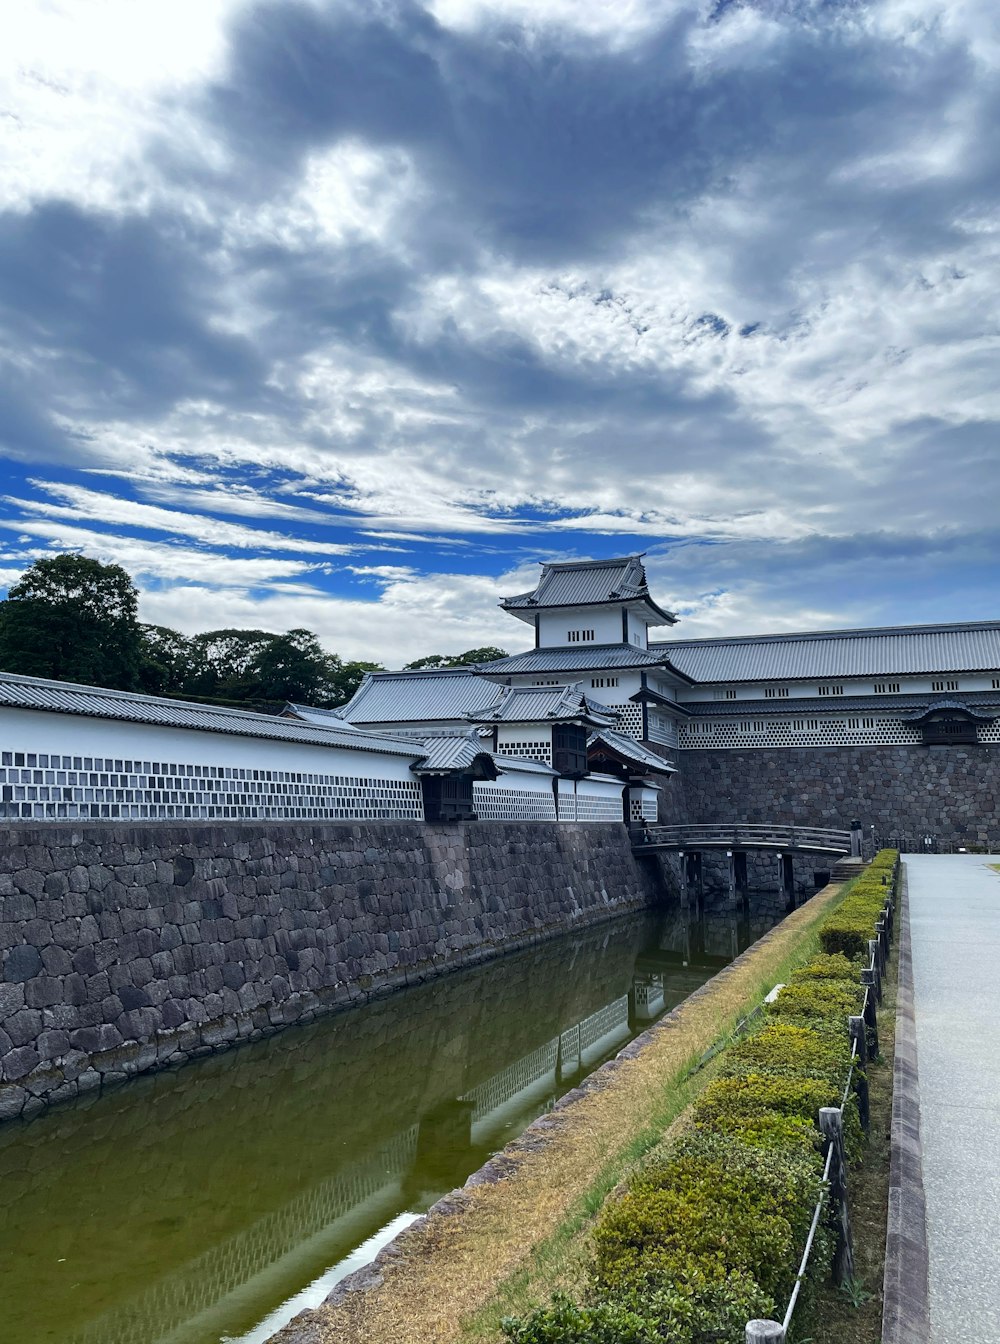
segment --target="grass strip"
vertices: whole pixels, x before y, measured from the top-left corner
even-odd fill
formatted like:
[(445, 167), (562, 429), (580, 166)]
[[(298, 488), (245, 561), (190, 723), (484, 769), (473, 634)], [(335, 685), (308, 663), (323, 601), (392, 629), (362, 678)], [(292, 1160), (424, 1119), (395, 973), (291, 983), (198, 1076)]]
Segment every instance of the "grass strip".
[[(554, 1286), (574, 1283), (583, 1264), (585, 1236), (606, 1198), (641, 1161), (714, 1072), (712, 1068), (684, 1078), (719, 1037), (725, 1037), (760, 998), (817, 950), (817, 926), (845, 896), (845, 888), (829, 887), (811, 899), (658, 1023), (646, 1036), (641, 1050), (599, 1071), (580, 1096), (535, 1124), (501, 1155), (505, 1178), (465, 1188), (450, 1199), (450, 1212), (436, 1212), (402, 1236), (377, 1266), (377, 1282), (366, 1291), (345, 1293), (336, 1304), (319, 1308), (309, 1319), (309, 1338), (319, 1344), (366, 1344), (389, 1339), (405, 1344), (432, 1344), (499, 1339), (501, 1317), (524, 1310)], [(285, 1339), (304, 1338), (293, 1324)]]
[[(717, 1078), (707, 1084), (684, 1117), (684, 1128), (632, 1173), (626, 1185), (596, 1218), (588, 1281), (576, 1293), (550, 1292), (545, 1302), (502, 1322), (509, 1344), (649, 1344), (654, 1338), (670, 1344), (700, 1344), (736, 1337), (747, 1319), (776, 1316), (790, 1297), (801, 1250), (821, 1188), (822, 1154), (816, 1118), (822, 1107), (838, 1107), (848, 1069), (847, 1016), (861, 1012), (860, 965), (828, 947), (827, 931), (846, 927), (844, 908), (867, 909), (871, 930), (889, 894), (876, 878), (871, 893), (857, 894), (865, 879), (819, 924), (819, 938), (827, 952), (798, 968), (767, 1010), (767, 1022), (747, 1040), (727, 1050)], [(833, 1245), (824, 1228), (818, 1237), (803, 1288), (805, 1299), (828, 1271)], [(864, 1143), (854, 1098), (843, 1106), (844, 1136), (849, 1157), (860, 1159)]]

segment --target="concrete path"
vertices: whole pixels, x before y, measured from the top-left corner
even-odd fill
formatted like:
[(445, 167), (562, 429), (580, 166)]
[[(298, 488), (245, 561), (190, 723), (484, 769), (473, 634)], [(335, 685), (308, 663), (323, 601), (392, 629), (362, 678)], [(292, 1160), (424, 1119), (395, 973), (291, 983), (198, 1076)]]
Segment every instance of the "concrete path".
[(928, 1240), (931, 1344), (997, 1344), (1000, 1337), (1000, 1012), (1000, 874), (987, 867), (1000, 857), (965, 855), (905, 856), (908, 879), (919, 1097)]

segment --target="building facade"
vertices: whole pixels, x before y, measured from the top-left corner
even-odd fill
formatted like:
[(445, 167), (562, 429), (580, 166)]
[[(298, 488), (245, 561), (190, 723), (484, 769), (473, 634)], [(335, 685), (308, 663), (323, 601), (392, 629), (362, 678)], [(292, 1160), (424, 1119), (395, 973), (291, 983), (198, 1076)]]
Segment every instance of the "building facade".
[(591, 722), (590, 752), (601, 725), (645, 751), (631, 763), (635, 778), (652, 755), (669, 767), (663, 775), (646, 774), (648, 785), (658, 784), (660, 819), (699, 821), (754, 820), (846, 825), (856, 816), (884, 837), (922, 846), (1000, 841), (1000, 780), (994, 748), (1000, 744), (1000, 625), (999, 621), (689, 640), (657, 634), (677, 621), (650, 596), (641, 555), (610, 560), (545, 564), (534, 590), (500, 600), (502, 609), (533, 628), (534, 648), (471, 669), (370, 674), (356, 696), (337, 713), (360, 728), (406, 734), (434, 723), (451, 732), (471, 722), (503, 723), (502, 703), (539, 706), (535, 720), (528, 711), (506, 737), (507, 748), (546, 762), (552, 760), (551, 706), (584, 703), (605, 722)]

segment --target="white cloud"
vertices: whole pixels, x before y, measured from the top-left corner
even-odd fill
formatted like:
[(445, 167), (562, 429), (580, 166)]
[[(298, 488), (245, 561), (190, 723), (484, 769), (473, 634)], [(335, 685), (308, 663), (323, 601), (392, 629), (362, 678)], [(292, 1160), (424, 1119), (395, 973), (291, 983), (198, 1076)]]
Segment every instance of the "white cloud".
[(517, 651), (530, 646), (529, 628), (498, 610), (499, 594), (529, 587), (538, 573), (533, 565), (495, 577), (444, 573), (381, 575), (378, 600), (351, 599), (314, 594), (254, 594), (232, 590), (219, 592), (191, 583), (165, 590), (144, 592), (141, 601), (141, 619), (191, 632), (229, 626), (262, 628), (279, 633), (299, 625), (316, 632), (324, 646), (345, 658), (378, 661), (395, 668), (424, 655), (437, 652), (452, 654), (489, 644)]
[(246, 550), (279, 551), (325, 556), (350, 554), (358, 550), (356, 546), (309, 540), (289, 534), (282, 534), (244, 527), (202, 515), (192, 514), (145, 504), (76, 486), (54, 482), (34, 481), (36, 487), (64, 503), (56, 504), (44, 499), (35, 500), (6, 496), (6, 501), (29, 513), (74, 521), (87, 521), (164, 532), (217, 546)]
[(181, 94), (220, 70), (225, 54), (225, 24), (245, 0), (47, 0), (11, 5), (4, 19), (4, 40), (0, 48), (0, 94), (5, 112), (0, 122), (0, 151), (5, 167), (0, 179), (0, 205), (21, 207), (48, 196), (114, 209), (141, 202), (157, 185), (141, 158), (145, 141), (169, 123), (175, 145), (184, 140), (201, 152), (208, 148), (183, 110)]

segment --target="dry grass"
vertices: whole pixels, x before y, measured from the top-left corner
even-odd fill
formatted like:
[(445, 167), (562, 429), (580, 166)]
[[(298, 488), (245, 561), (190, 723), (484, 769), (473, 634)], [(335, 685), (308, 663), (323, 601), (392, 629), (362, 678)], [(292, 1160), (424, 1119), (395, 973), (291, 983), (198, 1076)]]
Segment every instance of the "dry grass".
[(843, 888), (829, 887), (809, 901), (662, 1021), (641, 1054), (601, 1073), (601, 1085), (529, 1131), (525, 1145), (515, 1145), (510, 1173), (504, 1180), (463, 1190), (454, 1200), (460, 1212), (433, 1215), (400, 1238), (393, 1256), (381, 1266), (382, 1284), (365, 1292), (352, 1292), (339, 1304), (315, 1312), (316, 1337), (325, 1344), (436, 1344), (497, 1339), (501, 1316), (520, 1311), (561, 1285), (570, 1286), (580, 1277), (588, 1227), (607, 1195), (660, 1137), (704, 1082), (707, 1072), (685, 1079), (692, 1066), (774, 983), (816, 950), (815, 926), (843, 894)]

